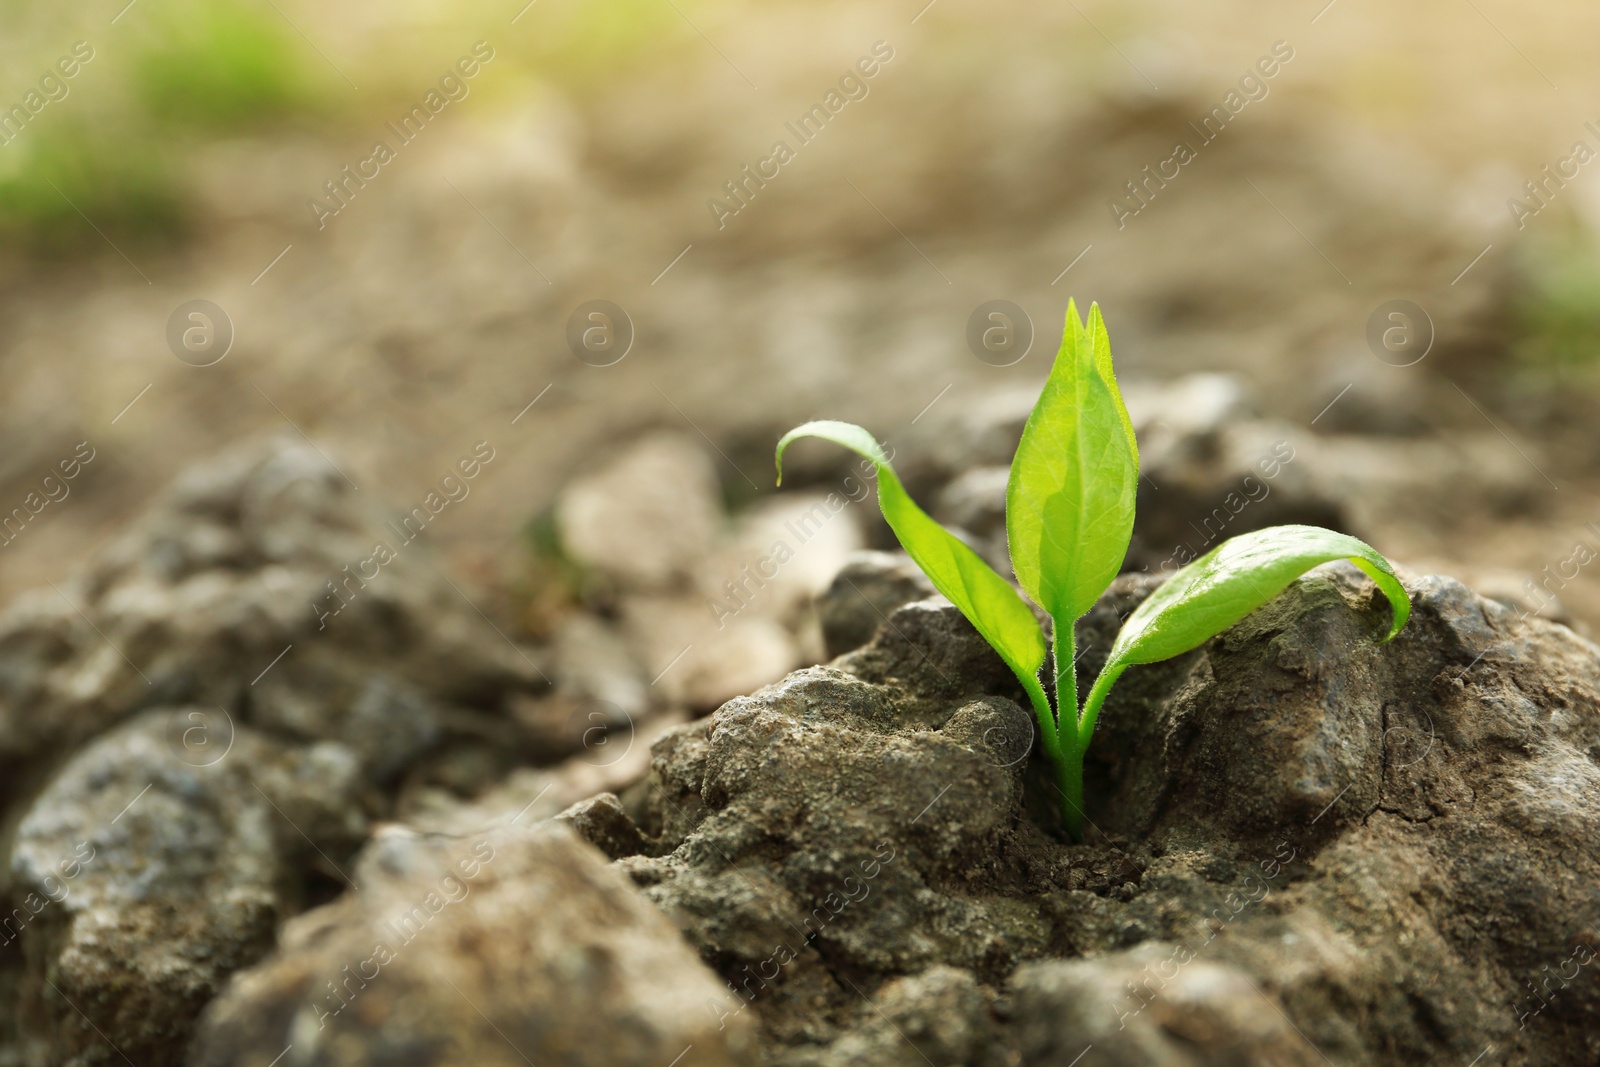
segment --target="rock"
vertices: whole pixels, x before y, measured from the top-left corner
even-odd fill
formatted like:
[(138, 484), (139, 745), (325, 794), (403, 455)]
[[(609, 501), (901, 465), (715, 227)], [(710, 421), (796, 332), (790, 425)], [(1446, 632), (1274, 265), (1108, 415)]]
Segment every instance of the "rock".
[(718, 614), (706, 603), (684, 598), (635, 596), (623, 604), (624, 620), (653, 676), (651, 686), (665, 703), (705, 710), (777, 679), (800, 663), (800, 653), (795, 636), (782, 624), (754, 610), (732, 615)]
[(606, 792), (579, 802), (554, 817), (553, 821), (565, 824), (575, 833), (613, 859), (639, 854), (646, 848), (645, 839), (615, 794)]
[(682, 942), (674, 928), (593, 851), (563, 827), (546, 826), (459, 838), (392, 832), (373, 840), (353, 874), (361, 890), (291, 921), (273, 957), (237, 978), (206, 1012), (190, 1063), (197, 1067), (267, 1066), (277, 1055), (296, 1065), (564, 1063), (608, 1067), (746, 1063), (748, 1020), (731, 1019), (724, 1028), (706, 1006), (727, 990)]
[(586, 611), (567, 614), (556, 626), (551, 658), (555, 691), (538, 695), (527, 695), (513, 701), (510, 710), (526, 737), (542, 754), (568, 756), (590, 747), (594, 742), (632, 729), (652, 713), (651, 690), (642, 674), (632, 645), (613, 625)]
[[(544, 684), (531, 660), (501, 636), (439, 572), (424, 547), (404, 541), (362, 504), (321, 453), (303, 442), (278, 438), (249, 443), (191, 471), (70, 581), (21, 599), (0, 617), (0, 803), (26, 800), (73, 749), (140, 708), (186, 704), (227, 711), (239, 724), (253, 724), (290, 740), (336, 740), (357, 754), (369, 780), (390, 777), (441, 737), (443, 709), (467, 703), (486, 708), (502, 730), (494, 750), (503, 754), (527, 748), (509, 719), (497, 718), (509, 694), (536, 691)], [(377, 565), (379, 543), (388, 547), (388, 562)]]
[[(935, 598), (901, 606), (869, 644), (825, 667), (805, 669), (658, 741), (639, 824), (650, 846), (620, 864), (735, 989), (728, 1012), (758, 1017), (767, 1058), (793, 1064), (933, 1062), (1069, 1063), (1091, 1045), (1111, 1064), (1470, 1062), (1490, 1045), (1508, 1061), (1584, 1065), (1600, 1050), (1589, 1021), (1600, 1008), (1600, 987), (1583, 977), (1600, 948), (1600, 849), (1600, 649), (1559, 626), (1477, 596), (1449, 578), (1409, 578), (1413, 620), (1394, 642), (1378, 645), (1390, 608), (1363, 574), (1340, 564), (1318, 569), (1229, 631), (1172, 662), (1129, 670), (1110, 695), (1087, 763), (1089, 839), (1072, 845), (1053, 832), (1055, 799), (1014, 680), (953, 608)], [(1119, 622), (1160, 580), (1126, 575), (1079, 626), (1081, 688), (1103, 658)]]
[[(1600, 949), (1600, 650), (1565, 628), (1437, 577), (1406, 577), (1415, 613), (1398, 639), (1378, 646), (1390, 609), (1367, 578), (1346, 564), (1318, 569), (1227, 632), (1173, 661), (1129, 670), (1110, 695), (1086, 766), (1089, 830), (1080, 844), (1059, 833), (1052, 780), (1016, 679), (962, 616), (892, 558), (863, 560), (854, 603), (835, 585), (819, 607), (837, 636), (881, 609), (890, 619), (827, 666), (804, 668), (687, 724), (671, 709), (740, 681), (728, 668), (782, 670), (722, 635), (689, 586), (624, 597), (622, 633), (659, 642), (642, 661), (667, 712), (581, 734), (582, 749), (557, 767), (504, 769), (543, 747), (517, 713), (539, 689), (531, 665), (409, 549), (321, 614), (291, 610), (316, 575), (364, 541), (361, 514), (310, 458), (272, 452), (197, 478), (64, 592), (96, 621), (36, 598), (0, 623), (0, 757), (14, 823), (9, 893), (19, 952), (0, 958), (0, 988), (19, 1004), (0, 1062), (43, 1063), (193, 1063), (583, 1062), (972, 1063), (1070, 1062), (1091, 1045), (1110, 1063), (1470, 1063), (1491, 1045), (1505, 1062), (1592, 1064), (1600, 990), (1587, 976)], [(1080, 690), (1159, 575), (1127, 574), (1078, 625)], [(1213, 434), (1236, 455), (1272, 425), (1249, 421)], [(726, 625), (776, 627), (781, 623), (752, 608)], [(380, 827), (357, 865), (347, 860), (373, 824)]]
[(1567, 581), (1547, 566), (1542, 574), (1494, 567), (1458, 568), (1456, 573), (1460, 580), (1480, 595), (1497, 602), (1516, 612), (1519, 616), (1536, 615), (1549, 621), (1562, 624), (1587, 637), (1591, 636), (1585, 624), (1573, 618), (1566, 605), (1554, 592)]
[(1182, 946), (1147, 941), (1134, 950), (1096, 959), (1027, 964), (1016, 972), (1013, 989), (1014, 1013), (1019, 1020), (1017, 1040), (1024, 1063), (1067, 1063), (1094, 1048), (1093, 1062), (1111, 1067), (1232, 1067), (1239, 1064), (1277, 1064), (1310, 1067), (1325, 1062), (1274, 1001), (1240, 970), (1203, 961), (1188, 961)]
[(933, 513), (942, 523), (959, 528), (986, 540), (998, 536), (1004, 538), (1006, 489), (1010, 472), (1009, 465), (971, 468), (958, 475), (943, 488), (935, 502)]
[(1009, 1061), (1004, 1048), (997, 1042), (997, 1025), (991, 1013), (992, 994), (986, 993), (969, 972), (942, 965), (912, 976), (892, 980), (871, 994), (858, 988), (857, 1023), (843, 1037), (824, 1049), (797, 1049), (776, 1061), (785, 1067), (829, 1067), (836, 1064), (871, 1064), (880, 1067), (915, 1067), (926, 1064), (970, 1064), (976, 1067), (999, 1067)]
[(706, 816), (708, 810), (701, 794), (709, 750), (707, 739), (710, 723), (706, 718), (669, 730), (651, 745), (642, 827), (652, 846), (662, 843), (676, 844), (684, 840)]
[(624, 636), (594, 615), (579, 612), (565, 618), (554, 635), (555, 682), (559, 693), (579, 702), (596, 701), (612, 705), (628, 716), (641, 716), (648, 711), (650, 700), (646, 679), (642, 676), (632, 650)]
[(734, 537), (702, 548), (709, 553), (697, 567), (695, 592), (687, 596), (640, 594), (626, 598), (619, 608), (639, 659), (648, 665), (650, 691), (663, 703), (705, 710), (777, 680), (804, 661), (822, 654), (815, 626), (807, 617), (814, 596), (821, 591), (860, 542), (860, 531), (845, 496), (789, 493), (740, 516)]
[[(573, 755), (584, 749), (597, 737), (610, 737), (621, 731), (630, 730), (637, 720), (616, 704), (596, 698), (580, 698), (563, 692), (536, 697), (525, 697), (514, 702), (510, 710), (522, 732), (546, 755)], [(459, 793), (470, 795), (474, 790), (463, 784), (458, 787), (451, 779), (453, 774), (437, 775), (442, 780), (436, 784), (448, 784)]]
[(1243, 382), (1234, 374), (1200, 372), (1163, 380), (1133, 380), (1121, 384), (1125, 403), (1139, 438), (1141, 453), (1162, 451), (1167, 447), (1213, 435), (1231, 423), (1249, 417), (1252, 413)]
[[(9, 856), (1, 893), (27, 924), (12, 923), (18, 951), (0, 958), (0, 985), (13, 992), (26, 1062), (89, 1064), (121, 1059), (94, 1027), (142, 1063), (178, 1063), (196, 1015), (231, 972), (271, 949), (279, 923), (344, 886), (345, 866), (372, 819), (388, 816), (399, 795), (448, 780), (463, 793), (484, 789), (516, 762), (550, 756), (506, 709), (546, 686), (531, 658), (501, 635), (420, 546), (363, 504), (324, 453), (300, 440), (277, 438), (245, 444), (191, 470), (76, 575), (45, 593), (26, 596), (0, 616), (0, 806)], [(95, 853), (92, 863), (73, 859), (80, 844)], [(81, 865), (69, 880), (62, 865)]]
[(561, 543), (569, 556), (627, 589), (660, 590), (686, 583), (724, 525), (720, 488), (713, 460), (696, 441), (674, 434), (658, 433), (641, 438), (597, 472), (564, 488), (554, 507)]
[[(1000, 976), (1018, 952), (1045, 933), (1036, 913), (993, 895), (944, 892), (975, 876), (974, 864), (1004, 847), (1020, 797), (1030, 724), (1027, 715), (1009, 699), (962, 696), (957, 664), (951, 663), (952, 699), (903, 704), (897, 689), (861, 679), (836, 667), (813, 667), (719, 709), (705, 734), (680, 734), (659, 749), (652, 777), (667, 815), (662, 828), (683, 837), (656, 844), (676, 848), (658, 859), (634, 857), (628, 871), (709, 957), (723, 962), (726, 977), (758, 1002), (779, 973), (806, 988), (818, 983), (841, 1007), (848, 1003), (825, 969), (888, 975), (941, 962)], [(663, 788), (672, 782), (699, 782), (695, 821), (681, 817), (687, 806)], [(770, 1003), (779, 1029), (800, 1027), (795, 999), (781, 993)], [(691, 761), (681, 774), (669, 763)]]
[(1038, 384), (1030, 383), (995, 389), (967, 398), (963, 404), (935, 408), (928, 419), (908, 435), (913, 443), (904, 449), (905, 459), (896, 458), (897, 470), (913, 485), (926, 470), (944, 479), (973, 467), (1009, 466), (1027, 419), (1038, 398)]
[(870, 551), (854, 553), (817, 601), (827, 656), (832, 658), (865, 645), (897, 607), (935, 595), (935, 589), (920, 568), (904, 554)]
[(396, 799), (394, 820), (418, 832), (462, 835), (511, 824), (527, 824), (556, 816), (570, 808), (600, 801), (607, 793), (622, 794), (641, 783), (652, 767), (652, 744), (675, 733), (684, 725), (685, 713), (670, 710), (655, 714), (635, 728), (608, 729), (592, 728), (586, 732), (582, 751), (551, 767), (520, 767), (467, 800), (457, 792), (433, 786), (417, 786)]
[[(1008, 848), (1033, 729), (1028, 714), (1004, 696), (981, 696), (984, 689), (1013, 693), (1017, 685), (995, 685), (993, 654), (946, 603), (926, 601), (900, 609), (874, 644), (827, 667), (807, 668), (657, 743), (645, 828), (655, 839), (653, 853), (623, 861), (628, 872), (719, 968), (736, 992), (728, 1011), (755, 1009), (776, 1050), (787, 1050), (797, 1063), (858, 1062), (847, 1057), (887, 1046), (876, 1012), (861, 1033), (823, 1020), (852, 1016), (877, 989), (870, 976), (889, 976), (941, 966), (957, 969), (951, 982), (975, 990), (975, 972), (996, 983), (1048, 933), (1036, 910), (995, 894), (962, 890)], [(930, 1049), (960, 1048), (984, 1033), (981, 1009), (935, 1023), (939, 1011), (897, 1002), (894, 1018), (915, 1024)], [(902, 675), (930, 683), (926, 693), (889, 681)], [(833, 976), (842, 972), (869, 984), (853, 988)]]
[(1134, 536), (1124, 568), (1169, 571), (1185, 565), (1230, 537), (1279, 524), (1307, 524), (1357, 533), (1346, 493), (1333, 491), (1322, 476), (1314, 439), (1298, 428), (1264, 421), (1229, 422), (1206, 426), (1192, 420), (1163, 425), (1148, 443), (1141, 437), (1141, 473)]
[(270, 952), (278, 925), (342, 873), (333, 858), (347, 855), (366, 833), (360, 765), (355, 753), (334, 741), (291, 749), (242, 726), (204, 761), (185, 762), (181, 735), (203, 723), (209, 708), (146, 712), (91, 744), (71, 760), (39, 798), (18, 829), (12, 857), (18, 916), (31, 916), (18, 932), (28, 968), (20, 990), (22, 1037), (29, 1063), (121, 1064), (125, 1057), (147, 1064), (180, 1064), (197, 1015), (231, 973)]
[(920, 707), (942, 701), (969, 699), (994, 693), (1021, 699), (1021, 687), (1008, 667), (944, 597), (935, 596), (909, 603), (892, 611), (872, 642), (835, 661), (836, 666), (863, 680), (899, 686), (899, 701)]
[(1396, 367), (1368, 358), (1360, 340), (1328, 352), (1327, 365), (1313, 386), (1316, 395), (1328, 397), (1331, 404), (1318, 415), (1317, 428), (1326, 434), (1412, 437), (1427, 434), (1438, 425), (1440, 412), (1463, 406), (1459, 394), (1442, 376), (1416, 373), (1412, 368)]
[(1305, 443), (1306, 470), (1323, 496), (1340, 501), (1357, 528), (1377, 529), (1399, 518), (1436, 529), (1450, 529), (1464, 513), (1525, 517), (1539, 513), (1552, 486), (1541, 472), (1552, 468), (1539, 445), (1521, 438), (1514, 440), (1493, 429), (1473, 430), (1412, 440), (1354, 437), (1312, 438)]
[[(589, 614), (580, 613), (563, 622), (556, 631), (557, 700), (523, 708), (529, 723), (542, 736), (557, 733), (571, 705), (613, 707), (632, 719), (644, 715), (652, 704), (707, 709), (778, 679), (803, 661), (822, 655), (816, 624), (809, 616), (810, 603), (862, 541), (858, 523), (843, 494), (789, 493), (745, 510), (725, 532), (718, 500), (704, 484), (698, 496), (681, 487), (685, 473), (669, 476), (658, 469), (663, 462), (684, 463), (689, 446), (656, 437), (642, 440), (609, 470), (569, 491), (563, 506), (583, 519), (565, 518), (565, 537), (589, 539), (570, 551), (609, 575), (622, 591), (610, 608), (621, 618), (625, 637)], [(623, 535), (639, 539), (639, 545), (622, 544)], [(634, 478), (650, 488), (620, 484)]]
[[(1208, 433), (1141, 443), (1141, 476), (1136, 527), (1126, 569), (1174, 570), (1233, 535), (1274, 525), (1299, 523), (1326, 526), (1369, 539), (1401, 522), (1445, 528), (1464, 511), (1518, 514), (1534, 509), (1542, 479), (1505, 440), (1491, 433), (1453, 435), (1450, 442), (1438, 439), (1319, 437), (1292, 425), (1266, 419), (1230, 422)], [(1537, 449), (1523, 442), (1523, 453), (1537, 456)]]
[[(701, 575), (700, 588), (720, 618), (749, 611), (793, 625), (817, 595), (821, 593), (862, 546), (861, 526), (847, 496), (837, 493), (786, 493), (762, 502), (739, 516), (736, 533), (731, 543), (708, 562)], [(780, 675), (764, 679), (745, 692), (777, 679)], [(876, 509), (871, 500), (854, 506)]]
[(375, 784), (389, 782), (439, 739), (448, 717), (423, 690), (388, 671), (366, 675), (350, 670), (341, 653), (310, 645), (303, 658), (275, 677), (270, 673), (252, 688), (249, 722), (285, 737), (338, 741), (355, 754), (365, 775)]

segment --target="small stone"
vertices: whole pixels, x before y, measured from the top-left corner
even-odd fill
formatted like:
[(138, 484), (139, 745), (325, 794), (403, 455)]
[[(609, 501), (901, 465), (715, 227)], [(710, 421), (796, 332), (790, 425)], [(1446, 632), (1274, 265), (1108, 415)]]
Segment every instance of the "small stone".
[(720, 487), (713, 460), (698, 443), (677, 434), (655, 433), (638, 440), (595, 473), (570, 484), (560, 493), (555, 506), (556, 526), (567, 555), (629, 589), (662, 590), (687, 582), (724, 524)]
[(196, 1067), (256, 1067), (293, 1045), (297, 1063), (370, 1067), (403, 1061), (415, 1065), (531, 1062), (593, 1067), (659, 1067), (674, 1062), (713, 1067), (748, 1061), (749, 1017), (720, 1019), (705, 1006), (732, 999), (728, 990), (618, 870), (564, 826), (549, 825), (459, 837), (391, 832), (373, 840), (352, 875), (360, 889), (289, 922), (272, 957), (236, 979), (205, 1013), (189, 1062)]
[(877, 1064), (886, 1067), (912, 1067), (929, 1064), (970, 1064), (976, 1067), (1001, 1067), (1009, 1060), (997, 1041), (998, 1033), (985, 992), (970, 971), (940, 965), (914, 975), (894, 979), (862, 997), (871, 997), (861, 1008), (861, 1024), (827, 1048), (813, 1051), (810, 1056), (786, 1060), (787, 1065)]
[(580, 612), (569, 616), (560, 623), (554, 636), (554, 673), (558, 693), (577, 702), (596, 701), (615, 706), (628, 716), (642, 716), (649, 708), (648, 686), (627, 640), (611, 626), (592, 614)]
[(1028, 964), (1017, 971), (1013, 987), (1015, 1025), (1023, 1063), (1068, 1063), (1090, 1046), (1107, 1067), (1190, 1067), (1197, 1064), (1271, 1063), (1307, 1067), (1325, 1062), (1318, 1051), (1259, 989), (1258, 983), (1236, 969), (1210, 961), (1193, 959), (1193, 950), (1181, 945), (1149, 941), (1133, 949), (1102, 958)]
[(646, 848), (646, 841), (614, 793), (606, 792), (579, 802), (554, 817), (554, 821), (564, 823), (583, 839), (598, 848), (613, 860), (638, 854)]
[(193, 727), (193, 708), (149, 712), (99, 739), (77, 754), (36, 801), (18, 829), (11, 867), (32, 917), (20, 930), (21, 949), (36, 963), (21, 984), (23, 1039), (33, 1062), (109, 1065), (125, 1061), (178, 1063), (199, 1012), (236, 969), (250, 965), (271, 950), (278, 924), (302, 906), (299, 895), (314, 870), (339, 878), (326, 856), (347, 854), (367, 828), (360, 806), (360, 768), (352, 753), (334, 744), (292, 750), (242, 727), (213, 763), (194, 766), (174, 757), (171, 741)]
[(827, 655), (832, 659), (867, 644), (893, 611), (903, 605), (935, 595), (931, 580), (903, 553), (865, 551), (852, 554), (817, 601)]
[(1125, 404), (1140, 440), (1140, 455), (1186, 440), (1190, 441), (1217, 433), (1231, 423), (1250, 415), (1244, 386), (1238, 375), (1203, 372), (1177, 377), (1166, 381), (1134, 380), (1121, 383)]
[(875, 506), (854, 504), (841, 493), (784, 493), (758, 504), (739, 516), (733, 539), (708, 560), (700, 575), (700, 588), (720, 620), (749, 612), (792, 623), (828, 585), (862, 545), (861, 523), (855, 508)]
[(967, 469), (946, 485), (937, 498), (934, 513), (941, 521), (968, 531), (982, 539), (1004, 534), (1006, 490), (1010, 473), (1010, 466), (986, 466)]
[(651, 686), (668, 703), (709, 710), (729, 699), (775, 681), (801, 662), (795, 637), (779, 622), (754, 612), (719, 618), (706, 604), (691, 599), (635, 596), (624, 605), (624, 619), (640, 651), (640, 657), (654, 676)]

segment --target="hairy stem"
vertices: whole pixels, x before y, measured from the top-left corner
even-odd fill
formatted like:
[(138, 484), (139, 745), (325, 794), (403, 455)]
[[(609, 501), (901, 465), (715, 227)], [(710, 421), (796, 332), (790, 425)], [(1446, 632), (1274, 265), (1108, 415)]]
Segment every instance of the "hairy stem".
[(1054, 654), (1056, 678), (1056, 722), (1058, 741), (1053, 758), (1057, 774), (1063, 823), (1075, 840), (1082, 839), (1083, 807), (1082, 768), (1085, 745), (1080, 727), (1075, 670), (1075, 633), (1073, 621), (1056, 619), (1054, 629)]
[(1092, 737), (1099, 712), (1111, 688), (1126, 668), (1126, 663), (1104, 669), (1092, 686), (1086, 701), (1078, 728), (1080, 750), (1086, 750)]
[(1031, 702), (1041, 731), (1041, 744), (1046, 754), (1054, 765), (1058, 761), (1059, 745), (1057, 725), (1048, 697), (1038, 677), (1021, 679)]

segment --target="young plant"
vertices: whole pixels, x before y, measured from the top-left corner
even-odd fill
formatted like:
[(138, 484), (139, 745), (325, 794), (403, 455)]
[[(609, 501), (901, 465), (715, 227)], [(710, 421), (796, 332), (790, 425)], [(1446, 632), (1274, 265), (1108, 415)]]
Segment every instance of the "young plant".
[(1053, 698), (1040, 676), (1047, 659), (1046, 639), (1034, 612), (1008, 581), (918, 507), (906, 492), (877, 441), (862, 427), (838, 421), (811, 421), (782, 436), (775, 457), (780, 485), (783, 453), (797, 438), (818, 437), (849, 448), (876, 465), (880, 508), (902, 546), (944, 596), (954, 604), (1015, 673), (1036, 711), (1043, 748), (1056, 769), (1063, 822), (1075, 838), (1081, 837), (1083, 814), (1082, 763), (1100, 711), (1115, 680), (1131, 665), (1159, 662), (1195, 648), (1268, 602), (1306, 571), (1325, 562), (1347, 558), (1371, 577), (1390, 602), (1393, 618), (1384, 642), (1400, 631), (1410, 614), (1410, 600), (1386, 559), (1357, 538), (1321, 528), (1294, 524), (1236, 535), (1174, 574), (1127, 617), (1081, 710), (1077, 696), (1074, 622), (1090, 610), (1120, 571), (1130, 542), (1139, 474), (1136, 436), (1114, 376), (1107, 332), (1097, 304), (1085, 323), (1069, 301), (1065, 335), (1047, 382), (1027, 422), (1009, 472), (1006, 519), (1010, 557), (1018, 585), (1053, 620)]

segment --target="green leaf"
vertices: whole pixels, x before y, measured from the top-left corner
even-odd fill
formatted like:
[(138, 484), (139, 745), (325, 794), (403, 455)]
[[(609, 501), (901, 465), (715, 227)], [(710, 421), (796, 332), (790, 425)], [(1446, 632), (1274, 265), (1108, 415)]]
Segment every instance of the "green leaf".
[(1270, 600), (1312, 567), (1346, 558), (1370, 575), (1392, 603), (1392, 623), (1385, 640), (1393, 637), (1405, 623), (1411, 610), (1408, 596), (1385, 558), (1357, 538), (1318, 527), (1294, 525), (1269, 528), (1233, 537), (1177, 573), (1141, 604), (1126, 620), (1114, 644), (1110, 662), (1149, 663), (1164, 660), (1190, 650), (1227, 629)]
[(775, 459), (781, 485), (782, 457), (787, 447), (798, 438), (816, 437), (844, 446), (876, 464), (879, 506), (902, 546), (927, 575), (936, 589), (956, 606), (1016, 674), (1037, 705), (1038, 672), (1045, 659), (1046, 645), (1037, 617), (1011, 585), (973, 551), (921, 510), (906, 492), (877, 441), (864, 428), (844, 422), (828, 420), (807, 423), (785, 434), (778, 442)]
[(1324, 563), (1346, 558), (1370, 576), (1391, 603), (1392, 621), (1384, 641), (1393, 638), (1408, 621), (1410, 599), (1386, 559), (1359, 539), (1319, 527), (1289, 525), (1269, 528), (1233, 537), (1178, 572), (1145, 600), (1124, 622), (1086, 704), (1080, 733), (1086, 739), (1092, 732), (1095, 715), (1114, 681), (1127, 666), (1158, 662), (1188, 651), (1226, 630), (1269, 601), (1309, 569)]
[(1069, 302), (1064, 339), (1042, 393), (1027, 422), (1011, 467), (1007, 491), (1007, 528), (1012, 564), (1021, 586), (1062, 626), (1086, 613), (1120, 571), (1131, 538), (1138, 480), (1138, 454), (1132, 425), (1114, 378), (1108, 336), (1097, 305), (1092, 305), (1087, 326), (1079, 320), (1075, 305)]

